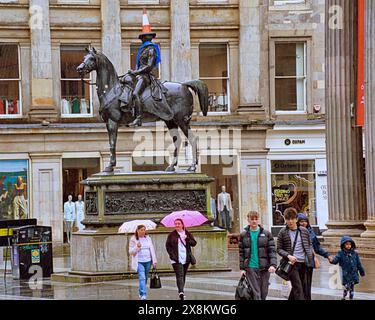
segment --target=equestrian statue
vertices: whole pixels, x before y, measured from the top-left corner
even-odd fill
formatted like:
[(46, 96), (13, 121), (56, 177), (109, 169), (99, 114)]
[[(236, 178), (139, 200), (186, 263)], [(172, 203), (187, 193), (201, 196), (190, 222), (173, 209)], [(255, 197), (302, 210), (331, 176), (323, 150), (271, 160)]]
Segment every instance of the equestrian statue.
[(87, 74), (95, 70), (97, 74), (97, 92), (100, 104), (99, 113), (106, 125), (109, 137), (110, 151), (110, 162), (103, 172), (113, 172), (116, 162), (116, 144), (119, 125), (124, 125), (132, 127), (139, 126), (146, 122), (164, 121), (172, 137), (175, 148), (173, 160), (165, 170), (173, 173), (177, 164), (181, 140), (178, 129), (182, 131), (192, 146), (193, 154), (193, 162), (187, 170), (195, 173), (198, 164), (197, 147), (197, 139), (189, 128), (194, 108), (194, 101), (192, 91), (197, 94), (202, 113), (206, 117), (208, 109), (208, 87), (202, 80), (194, 80), (182, 83), (172, 82), (162, 82), (154, 75), (161, 60), (159, 46), (151, 41), (157, 36), (151, 29), (145, 9), (143, 15), (143, 28), (139, 38), (142, 42), (136, 58), (136, 70), (130, 70), (123, 76), (119, 77), (113, 65), (105, 55), (94, 48), (86, 49), (88, 53), (77, 69), (82, 79)]

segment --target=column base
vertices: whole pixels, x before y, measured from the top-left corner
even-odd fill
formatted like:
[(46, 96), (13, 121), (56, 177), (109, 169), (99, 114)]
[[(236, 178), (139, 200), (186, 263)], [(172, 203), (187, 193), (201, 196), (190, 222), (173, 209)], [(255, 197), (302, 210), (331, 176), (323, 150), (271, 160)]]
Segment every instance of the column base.
[(323, 237), (340, 237), (345, 236), (356, 237), (360, 237), (361, 235), (366, 229), (364, 226), (364, 222), (362, 221), (351, 221), (347, 222), (337, 221), (329, 221), (326, 225), (329, 229), (323, 233), (322, 232)]
[(375, 221), (373, 220), (369, 220), (364, 223), (364, 224), (367, 230), (361, 234), (361, 237), (364, 238), (375, 238)]

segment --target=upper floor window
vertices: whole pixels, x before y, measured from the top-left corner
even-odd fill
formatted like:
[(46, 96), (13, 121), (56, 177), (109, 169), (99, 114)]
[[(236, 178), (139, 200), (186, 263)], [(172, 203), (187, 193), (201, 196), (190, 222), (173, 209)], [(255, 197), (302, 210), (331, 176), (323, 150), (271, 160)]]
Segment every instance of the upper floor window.
[[(132, 70), (136, 70), (136, 59), (139, 47), (142, 45), (140, 44), (131, 44), (130, 49), (130, 62), (131, 68)], [(155, 77), (160, 78), (160, 62), (159, 65), (153, 71), (153, 75), (154, 73)]]
[[(92, 115), (92, 86), (82, 81), (76, 69), (81, 63), (87, 52), (85, 50), (85, 46), (63, 45), (60, 49), (61, 71), (61, 113), (63, 116), (86, 117)], [(91, 78), (90, 74), (87, 74), (85, 80), (89, 82)]]
[(275, 110), (281, 112), (285, 111), (288, 112), (306, 112), (306, 84), (307, 80), (306, 71), (306, 42), (275, 42), (275, 74), (274, 78), (275, 96)]
[(18, 45), (12, 44), (0, 44), (0, 117), (17, 117), (22, 115), (21, 90), (21, 84), (19, 60), (19, 50)]
[(301, 4), (305, 4), (306, 2), (306, 0), (273, 0), (273, 5), (276, 6), (286, 5)]
[(229, 112), (229, 85), (228, 50), (227, 44), (213, 43), (199, 44), (199, 78), (207, 84), (209, 91), (209, 112)]

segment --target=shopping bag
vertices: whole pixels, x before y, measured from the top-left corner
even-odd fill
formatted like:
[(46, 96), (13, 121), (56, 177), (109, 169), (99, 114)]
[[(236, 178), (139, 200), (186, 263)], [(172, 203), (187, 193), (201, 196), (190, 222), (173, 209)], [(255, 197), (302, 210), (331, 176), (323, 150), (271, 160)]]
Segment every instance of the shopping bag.
[(160, 278), (157, 272), (156, 268), (153, 268), (152, 273), (151, 271), (150, 282), (150, 289), (158, 289), (162, 287)]
[(236, 288), (235, 296), (235, 300), (253, 300), (254, 296), (253, 291), (247, 278), (244, 274), (239, 281), (239, 282)]

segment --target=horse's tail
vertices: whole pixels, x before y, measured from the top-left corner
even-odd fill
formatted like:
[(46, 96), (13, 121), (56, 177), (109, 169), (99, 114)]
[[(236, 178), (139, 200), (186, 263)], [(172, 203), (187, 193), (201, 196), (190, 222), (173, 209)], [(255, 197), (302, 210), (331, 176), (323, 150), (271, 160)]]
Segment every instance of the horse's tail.
[(204, 116), (207, 116), (209, 102), (208, 99), (208, 88), (206, 84), (203, 81), (199, 80), (191, 80), (193, 81), (184, 82), (183, 85), (185, 85), (192, 89), (198, 96), (201, 109)]

